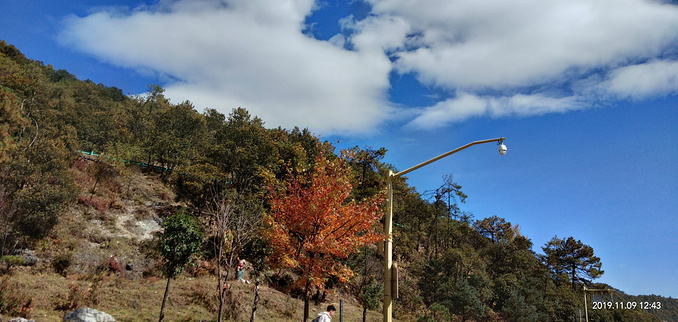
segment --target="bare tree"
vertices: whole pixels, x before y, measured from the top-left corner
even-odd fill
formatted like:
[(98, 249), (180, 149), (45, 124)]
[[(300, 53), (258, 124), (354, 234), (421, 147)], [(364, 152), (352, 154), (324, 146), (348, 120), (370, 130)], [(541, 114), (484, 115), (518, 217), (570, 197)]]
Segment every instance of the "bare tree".
[[(214, 193), (208, 209), (209, 213), (212, 218), (212, 225), (215, 235), (213, 244), (217, 262), (217, 273), (219, 296), (219, 302), (218, 321), (223, 321), (223, 313), (226, 296), (230, 289), (226, 287), (226, 282), (229, 278), (230, 272), (236, 259), (244, 246), (254, 238), (254, 233), (259, 229), (262, 219), (262, 212), (261, 204), (247, 198), (241, 195), (236, 195), (229, 199), (229, 194), (218, 194)], [(224, 274), (222, 267), (225, 263), (226, 269)]]

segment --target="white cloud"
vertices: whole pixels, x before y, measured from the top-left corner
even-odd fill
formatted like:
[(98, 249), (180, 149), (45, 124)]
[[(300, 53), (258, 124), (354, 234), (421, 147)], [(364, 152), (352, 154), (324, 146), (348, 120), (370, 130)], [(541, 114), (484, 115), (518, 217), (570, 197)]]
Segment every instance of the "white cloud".
[(656, 60), (642, 64), (626, 66), (617, 69), (611, 72), (608, 80), (602, 84), (603, 89), (609, 93), (620, 97), (641, 98), (666, 95), (678, 93), (678, 61), (672, 61)]
[(421, 108), (418, 115), (412, 121), (408, 123), (406, 127), (417, 129), (435, 129), (470, 118), (486, 116), (495, 117), (518, 116), (531, 116), (557, 112), (564, 112), (584, 108), (583, 104), (575, 97), (554, 98), (538, 94), (527, 95), (519, 94), (504, 97), (482, 96), (461, 92), (456, 97), (439, 102), (433, 106)]
[(503, 89), (535, 85), (560, 79), (566, 74), (621, 63), (634, 59), (655, 57), (678, 39), (678, 6), (647, 0), (582, 0), (560, 1), (526, 0), (453, 1), (445, 0), (412, 1), (406, 0), (370, 0), (375, 14), (403, 19), (409, 23), (415, 33), (408, 40), (417, 49), (397, 52), (396, 69), (402, 73), (414, 72), (423, 83), (445, 88), (470, 90), (479, 89)]
[(341, 34), (337, 34), (333, 36), (328, 40), (328, 41), (335, 46), (341, 48), (343, 48), (345, 44), (345, 37)]
[(528, 116), (541, 115), (549, 113), (562, 113), (587, 107), (578, 96), (571, 96), (558, 98), (547, 96), (540, 94), (532, 94), (528, 95), (522, 94), (517, 94), (512, 96), (495, 98), (488, 99), (489, 114), (493, 117), (516, 116)]
[(260, 0), (202, 1), (166, 1), (155, 7), (137, 9), (122, 15), (119, 10), (104, 10), (82, 18), (74, 17), (67, 20), (61, 37), (66, 43), (119, 66), (141, 69), (150, 69), (167, 74), (180, 81), (165, 85), (167, 96), (174, 101), (191, 100), (198, 108), (211, 107), (227, 113), (233, 108), (242, 106), (259, 116), (270, 126), (302, 126), (327, 133), (336, 132), (366, 132), (378, 125), (392, 111), (384, 96), (389, 84), (387, 79), (392, 66), (384, 53), (364, 55), (337, 47), (338, 38), (331, 42), (316, 40), (302, 34), (304, 18), (312, 11), (314, 4), (311, 0), (264, 1)]
[(407, 35), (411, 28), (409, 24), (403, 19), (399, 17), (383, 16), (369, 16), (365, 19), (360, 21), (355, 21), (351, 15), (345, 19), (341, 19), (342, 28), (355, 31), (355, 33), (351, 38), (351, 42), (358, 51), (365, 53), (381, 53), (391, 51), (402, 47)]
[[(640, 98), (677, 93), (678, 62), (666, 60), (678, 42), (678, 6), (654, 0), (574, 0), (566, 1), (514, 0), (459, 1), (455, 0), (363, 0), (371, 4), (372, 10), (362, 21), (350, 16), (337, 21), (344, 31), (325, 42), (303, 34), (305, 19), (318, 8), (319, 0), (163, 0), (154, 6), (141, 6), (128, 11), (111, 8), (67, 20), (61, 36), (66, 43), (116, 65), (164, 74), (177, 81), (165, 85), (167, 95), (175, 101), (190, 100), (199, 108), (211, 107), (227, 113), (234, 107), (242, 106), (259, 116), (270, 126), (303, 126), (325, 134), (365, 132), (379, 126), (386, 119), (405, 122), (412, 128), (433, 128), (475, 117), (529, 116), (585, 108), (604, 98)], [(443, 97), (435, 105), (404, 110), (388, 102), (389, 74), (393, 71), (414, 74), (421, 83), (435, 88)], [(445, 93), (457, 93), (451, 98), (444, 98)]]
[[(526, 116), (568, 111), (597, 105), (612, 98), (640, 98), (677, 93), (677, 63), (657, 61), (657, 57), (671, 52), (678, 41), (678, 6), (651, 0), (582, 0), (560, 1), (527, 0), (505, 1), (501, 0), (475, 1), (424, 0), (367, 0), (373, 7), (372, 15), (361, 23), (387, 19), (394, 21), (404, 21), (409, 28), (401, 43), (392, 43), (395, 70), (401, 73), (415, 73), (419, 82), (458, 94), (453, 98), (445, 99), (432, 106), (418, 108), (419, 113), (407, 126), (413, 128), (435, 128), (474, 117)], [(632, 64), (649, 59), (653, 62), (639, 65)], [(544, 90), (556, 87), (555, 91)]]
[(407, 124), (407, 127), (418, 129), (432, 129), (439, 128), (451, 123), (473, 117), (484, 115), (487, 111), (488, 102), (478, 96), (466, 93), (461, 93), (455, 98), (449, 99), (439, 102), (433, 106), (422, 108), (420, 114)]

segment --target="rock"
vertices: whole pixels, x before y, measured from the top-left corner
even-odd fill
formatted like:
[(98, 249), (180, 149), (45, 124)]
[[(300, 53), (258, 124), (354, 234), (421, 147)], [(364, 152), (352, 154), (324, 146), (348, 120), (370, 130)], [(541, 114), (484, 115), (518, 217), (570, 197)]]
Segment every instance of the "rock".
[(74, 322), (115, 322), (114, 318), (108, 314), (94, 309), (88, 308), (81, 308), (73, 312), (67, 313), (64, 317), (63, 321)]
[[(35, 322), (35, 320), (28, 320), (24, 318), (14, 318), (12, 319), (11, 319), (7, 322)], [(1, 318), (0, 320), (1, 322)]]
[(24, 260), (24, 265), (27, 266), (32, 266), (38, 263), (39, 259), (33, 252), (32, 250), (28, 249), (18, 250), (17, 255), (21, 255)]

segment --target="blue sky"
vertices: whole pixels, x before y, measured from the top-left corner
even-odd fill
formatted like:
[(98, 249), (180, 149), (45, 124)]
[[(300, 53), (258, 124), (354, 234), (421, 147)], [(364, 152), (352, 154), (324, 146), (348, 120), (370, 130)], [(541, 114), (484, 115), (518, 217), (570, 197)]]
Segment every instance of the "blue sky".
[(144, 93), (148, 84), (160, 83), (174, 102), (191, 100), (199, 111), (209, 106), (227, 114), (234, 107), (243, 106), (273, 127), (305, 126), (342, 147), (386, 147), (389, 151), (385, 160), (401, 170), (472, 141), (505, 136), (508, 156), (500, 157), (495, 144), (476, 146), (408, 174), (409, 183), (422, 192), (441, 186), (443, 174), (452, 174), (469, 197), (462, 207), (479, 219), (496, 215), (518, 224), (537, 250), (553, 237), (574, 237), (593, 247), (606, 272), (600, 280), (631, 294), (655, 294), (678, 297), (678, 171), (675, 166), (678, 160), (678, 6), (670, 1), (618, 0), (575, 0), (555, 3), (535, 0), (440, 1), (373, 0), (337, 1), (288, 0), (101, 1), (27, 1), (0, 1), (0, 38), (18, 47), (28, 57), (131, 94)]

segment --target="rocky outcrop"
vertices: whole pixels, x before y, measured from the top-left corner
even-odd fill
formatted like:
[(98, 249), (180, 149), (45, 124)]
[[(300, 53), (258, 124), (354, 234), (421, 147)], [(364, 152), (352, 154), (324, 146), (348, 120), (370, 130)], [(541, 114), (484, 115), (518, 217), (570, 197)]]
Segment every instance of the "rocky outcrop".
[(114, 318), (108, 314), (94, 309), (88, 308), (81, 308), (73, 312), (67, 313), (64, 317), (63, 321), (74, 322), (115, 322)]
[(39, 259), (33, 252), (32, 250), (28, 249), (23, 249), (16, 252), (16, 253), (23, 258), (25, 267), (26, 266), (33, 266), (38, 263)]

